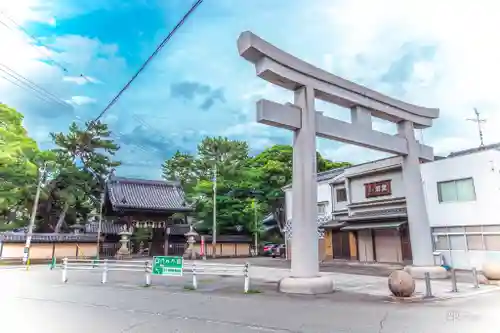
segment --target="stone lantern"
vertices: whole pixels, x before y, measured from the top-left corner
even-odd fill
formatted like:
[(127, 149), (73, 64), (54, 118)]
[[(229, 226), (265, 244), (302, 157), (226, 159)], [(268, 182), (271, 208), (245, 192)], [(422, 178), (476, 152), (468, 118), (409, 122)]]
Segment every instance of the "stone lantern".
[(188, 259), (195, 260), (196, 258), (196, 253), (194, 249), (194, 245), (196, 242), (196, 238), (199, 234), (194, 230), (192, 225), (190, 225), (190, 229), (185, 235), (187, 239), (186, 243), (187, 241), (188, 246), (184, 253), (183, 258)]
[(121, 238), (119, 241), (121, 245), (119, 249), (116, 254), (116, 258), (120, 259), (121, 258), (126, 258), (130, 257), (130, 250), (128, 247), (129, 239), (133, 232), (132, 228), (127, 229), (127, 225), (123, 225), (122, 230), (118, 234)]

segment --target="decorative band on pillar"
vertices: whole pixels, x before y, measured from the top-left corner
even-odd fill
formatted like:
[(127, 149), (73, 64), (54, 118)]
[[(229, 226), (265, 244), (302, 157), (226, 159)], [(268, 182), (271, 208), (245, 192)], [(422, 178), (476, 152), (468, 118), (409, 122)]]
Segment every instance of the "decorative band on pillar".
[[(323, 226), (325, 224), (332, 220), (332, 216), (330, 215), (321, 215), (323, 216), (318, 216), (317, 220), (317, 224), (318, 228), (317, 231), (318, 239), (324, 239), (325, 233)], [(283, 230), (285, 234), (285, 239), (290, 240), (291, 239), (293, 234), (292, 221), (291, 219), (288, 219), (285, 224)]]

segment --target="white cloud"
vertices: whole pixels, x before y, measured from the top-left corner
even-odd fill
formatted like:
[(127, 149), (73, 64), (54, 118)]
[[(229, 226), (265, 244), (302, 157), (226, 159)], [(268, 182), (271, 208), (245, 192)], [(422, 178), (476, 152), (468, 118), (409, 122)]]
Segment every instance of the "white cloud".
[[(431, 129), (424, 130), (425, 143), (434, 146), (436, 155), (479, 145), (477, 126), (465, 120), (474, 116), (472, 107), (478, 107), (488, 121), (484, 126), (485, 143), (500, 141), (500, 97), (497, 80), (500, 75), (500, 48), (498, 6), (495, 2), (487, 0), (472, 2), (417, 0), (406, 1), (388, 0), (375, 1), (365, 0), (323, 0), (316, 2), (299, 13), (293, 13), (288, 19), (300, 22), (295, 30), (285, 21), (281, 24), (287, 26), (286, 35), (277, 36), (275, 31), (259, 35), (299, 57), (336, 74), (414, 104), (441, 109), (440, 117)], [(361, 162), (386, 155), (361, 148), (320, 140), (321, 152), (334, 159)], [(399, 82), (390, 82), (384, 77), (391, 67), (404, 56), (408, 56), (408, 71)], [(242, 95), (244, 100), (258, 95), (271, 100), (276, 97), (265, 84), (246, 90), (251, 92)], [(435, 50), (434, 55), (429, 57), (412, 57), (410, 53), (424, 47)], [(396, 127), (376, 121), (373, 128), (394, 134)], [(346, 120), (348, 113), (327, 108), (325, 113)], [(251, 83), (252, 77), (245, 76)], [(420, 139), (420, 131), (415, 135)], [(256, 112), (250, 107), (250, 113)]]
[[(28, 87), (20, 88), (15, 84), (4, 79), (5, 72), (0, 71), (0, 91), (1, 101), (17, 109), (24, 114), (27, 128), (30, 133), (37, 133), (37, 141), (42, 142), (49, 140), (48, 135), (50, 131), (45, 129), (39, 130), (44, 125), (47, 118), (51, 118), (50, 126), (52, 131), (64, 131), (71, 121), (85, 122), (92, 118), (94, 109), (85, 107), (94, 103), (102, 98), (108, 99), (107, 91), (86, 83), (101, 83), (97, 76), (104, 73), (114, 78), (122, 78), (126, 65), (125, 60), (117, 55), (117, 45), (101, 43), (98, 39), (75, 35), (56, 35), (46, 39), (34, 30), (28, 31), (40, 39), (47, 47), (36, 46), (33, 41), (14, 23), (0, 13), (0, 19), (9, 26), (0, 25), (0, 39), (4, 45), (8, 45), (8, 52), (0, 52), (0, 64), (7, 66), (0, 69), (10, 68), (36, 84), (47, 92), (40, 96)], [(41, 0), (7, 2), (0, 0), (0, 10), (7, 12), (9, 17), (14, 18), (15, 22), (23, 26), (31, 20), (51, 25), (55, 24), (53, 3)], [(79, 108), (65, 108), (60, 105), (63, 101)], [(64, 72), (61, 67), (66, 67)]]
[[(231, 0), (220, 1), (216, 5), (226, 14), (219, 25), (214, 25), (211, 17), (199, 16), (196, 27), (186, 25), (176, 41), (177, 47), (169, 48), (136, 83), (134, 93), (124, 96), (125, 100), (155, 101), (165, 90), (170, 78), (198, 81), (217, 87), (224, 87), (229, 107), (212, 113), (200, 113), (195, 106), (188, 110), (186, 105), (169, 99), (165, 120), (148, 121), (161, 130), (179, 129), (179, 124), (197, 131), (223, 132), (227, 135), (247, 135), (252, 146), (265, 144), (276, 132), (254, 124), (255, 106), (252, 102), (260, 97), (282, 102), (293, 101), (293, 94), (271, 86), (255, 76), (254, 67), (238, 56), (236, 49), (236, 39), (239, 32), (249, 29), (293, 54), (346, 78), (419, 105), (441, 108), (441, 116), (432, 128), (425, 131), (425, 143), (433, 145), (439, 154), (479, 144), (476, 125), (464, 119), (473, 117), (473, 107), (477, 107), (489, 121), (484, 127), (486, 142), (500, 141), (500, 97), (496, 80), (500, 75), (500, 40), (497, 35), (500, 30), (500, 22), (497, 18), (498, 6), (495, 2), (486, 0), (471, 2), (416, 0), (397, 1), (393, 0), (317, 0), (305, 6), (299, 0), (283, 7), (282, 2), (260, 1), (258, 7), (253, 0), (241, 1), (245, 9), (233, 7)], [(96, 82), (102, 73), (113, 79), (118, 72), (108, 70), (110, 63), (102, 58), (117, 58), (117, 45), (103, 45), (99, 40), (76, 36), (59, 36), (54, 44), (56, 52), (30, 46), (25, 36), (0, 26), (0, 38), (9, 48), (10, 52), (0, 53), (0, 60), (34, 80), (39, 77), (45, 82), (59, 82), (52, 90), (65, 99), (78, 103), (78, 98), (90, 95), (100, 100), (101, 96), (81, 89), (91, 88), (79, 74), (83, 73)], [(393, 64), (409, 52), (407, 45), (435, 47), (437, 51), (431, 59), (415, 59), (404, 79), (396, 84), (383, 79)], [(337, 160), (363, 161), (378, 157), (368, 150), (321, 140), (321, 153)], [(32, 20), (54, 24), (53, 14), (30, 10), (25, 3), (40, 4), (44, 0), (14, 1), (0, 0), (11, 7), (9, 11), (20, 23)], [(65, 76), (56, 68), (39, 61), (47, 51), (61, 62), (70, 64), (73, 71)], [(8, 86), (0, 80), (0, 92), (9, 98), (19, 88)], [(385, 131), (393, 131), (394, 127), (378, 122), (373, 127)], [(348, 117), (348, 113), (326, 108), (325, 113)], [(154, 112), (148, 112), (151, 104), (144, 103), (144, 117), (150, 117)], [(280, 25), (284, 29), (275, 29), (274, 17), (280, 17)], [(237, 119), (240, 125), (229, 127), (228, 123), (234, 124), (237, 113), (245, 115)], [(126, 68), (123, 61), (114, 68)], [(143, 84), (147, 80), (151, 85)]]
[(17, 23), (21, 25), (28, 21), (35, 21), (44, 23), (56, 26), (56, 19), (52, 16), (48, 10), (34, 10), (34, 8), (40, 8), (44, 5), (46, 5), (46, 1), (42, 0), (17, 0), (13, 1), (9, 0), (0, 0), (0, 17), (7, 20), (6, 22), (12, 23), (10, 19), (12, 19)]
[[(218, 86), (226, 86), (228, 101), (237, 104), (240, 112), (247, 115), (238, 126), (220, 129), (223, 134), (247, 133), (249, 137), (272, 137), (276, 132), (262, 130), (251, 124), (254, 120), (255, 106), (252, 101), (258, 98), (265, 98), (281, 102), (293, 101), (293, 95), (279, 91), (255, 76), (254, 67), (239, 57), (236, 51), (236, 38), (241, 31), (249, 29), (267, 40), (299, 57), (345, 78), (365, 84), (371, 88), (419, 105), (441, 108), (441, 115), (433, 127), (424, 133), (425, 143), (434, 146), (437, 154), (479, 145), (476, 126), (464, 119), (473, 117), (473, 107), (477, 106), (488, 120), (485, 129), (486, 142), (500, 141), (500, 131), (495, 131), (500, 125), (500, 97), (496, 80), (500, 75), (500, 48), (498, 10), (496, 2), (485, 0), (474, 2), (415, 0), (400, 1), (396, 0), (316, 0), (305, 6), (303, 1), (291, 1), (284, 7), (281, 1), (252, 1), (244, 1), (236, 11), (229, 0), (217, 3), (225, 18), (219, 26), (201, 16), (198, 21), (197, 29), (186, 27), (182, 36), (182, 47), (172, 48), (165, 55), (165, 61), (156, 61), (155, 70), (170, 73), (174, 67), (177, 76)], [(337, 159), (357, 162), (379, 157), (384, 155), (361, 148), (321, 140), (320, 149)], [(410, 58), (406, 75), (397, 83), (383, 78), (392, 66), (404, 56), (422, 47), (435, 48), (434, 56)], [(376, 121), (374, 128), (387, 132), (395, 132), (395, 126)], [(348, 110), (334, 110), (344, 119), (348, 118)], [(271, 18), (279, 17), (281, 29), (276, 29)], [(207, 126), (202, 116), (198, 126)], [(325, 109), (329, 116), (335, 111)], [(255, 15), (257, 6), (261, 15)]]
[[(361, 147), (347, 144), (343, 144), (335, 148), (327, 148), (320, 151), (324, 157), (333, 161), (345, 161), (353, 163), (361, 163), (379, 159), (382, 158), (389, 157), (389, 154), (376, 152), (376, 151)], [(320, 146), (321, 144), (327, 142), (320, 142)], [(328, 146), (326, 144), (321, 146)]]
[(71, 99), (67, 100), (67, 102), (72, 104), (75, 105), (81, 106), (83, 105), (92, 104), (96, 102), (96, 99), (86, 96), (72, 96)]
[(95, 78), (88, 76), (64, 76), (62, 80), (66, 82), (70, 82), (74, 83), (78, 85), (84, 85), (90, 83), (103, 83)]
[[(478, 106), (488, 119), (485, 129), (485, 138), (487, 142), (500, 141), (500, 98), (497, 81), (500, 74), (500, 40), (497, 35), (500, 30), (500, 22), (497, 17), (498, 7), (496, 3), (488, 0), (473, 2), (442, 1), (438, 2), (429, 0), (409, 1), (383, 0), (374, 2), (366, 0), (344, 0), (330, 4), (330, 9), (325, 11), (321, 22), (331, 22), (333, 31), (339, 31), (331, 39), (335, 41), (336, 49), (325, 57), (324, 62), (333, 64), (334, 70), (355, 78), (367, 77), (373, 89), (377, 89), (383, 85), (377, 81), (379, 74), (388, 68), (390, 64), (401, 56), (403, 51), (402, 46), (410, 44), (436, 46), (436, 53), (433, 60), (414, 62), (410, 77), (402, 84), (406, 92), (402, 97), (408, 101), (426, 106), (441, 108), (441, 115), (434, 128), (425, 131), (432, 138), (425, 143), (435, 146), (437, 152), (446, 152), (478, 145), (478, 136), (476, 128), (473, 123), (468, 123), (464, 120), (473, 116), (473, 106)], [(454, 127), (458, 128), (448, 137), (443, 137), (449, 132), (441, 129)], [(364, 59), (364, 63), (357, 60)]]

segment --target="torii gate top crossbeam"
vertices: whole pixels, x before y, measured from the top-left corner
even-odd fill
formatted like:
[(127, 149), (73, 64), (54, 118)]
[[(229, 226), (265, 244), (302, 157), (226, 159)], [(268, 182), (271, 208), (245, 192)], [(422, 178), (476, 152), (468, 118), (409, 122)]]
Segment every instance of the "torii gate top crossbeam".
[(349, 108), (360, 106), (369, 109), (372, 115), (395, 123), (406, 120), (411, 121), (416, 128), (424, 128), (432, 126), (432, 119), (439, 117), (439, 108), (427, 108), (414, 105), (395, 99), (327, 72), (297, 58), (285, 52), (250, 32), (246, 31), (241, 34), (238, 39), (238, 48), (240, 55), (256, 66), (258, 76), (272, 83), (294, 91), (301, 86), (307, 85), (314, 88), (316, 97), (325, 101)]

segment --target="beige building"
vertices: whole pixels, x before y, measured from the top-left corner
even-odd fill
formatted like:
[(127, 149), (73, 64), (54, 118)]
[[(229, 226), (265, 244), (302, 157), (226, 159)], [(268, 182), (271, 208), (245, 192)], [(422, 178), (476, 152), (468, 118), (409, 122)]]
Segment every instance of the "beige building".
[(332, 250), (331, 257), (337, 259), (354, 259), (363, 262), (411, 263), (411, 251), (407, 223), (406, 204), (400, 162), (400, 158), (396, 157), (359, 165), (346, 169), (342, 175), (331, 182), (330, 186), (332, 193), (332, 221), (324, 225), (328, 235), (332, 240)]
[[(411, 263), (411, 247), (409, 238), (406, 207), (406, 202), (401, 169), (401, 157), (395, 157), (358, 165), (344, 169), (324, 172), (318, 174), (318, 216), (320, 259), (324, 261), (333, 259), (352, 260), (363, 262), (404, 263)], [(287, 206), (287, 218), (291, 220), (291, 187), (285, 187)]]

